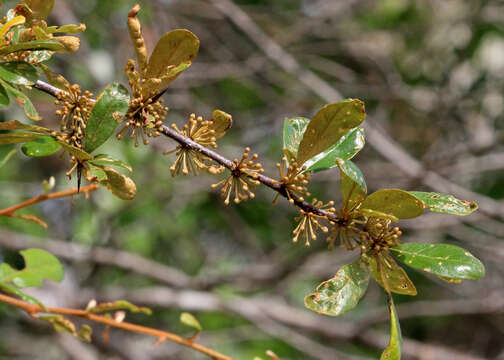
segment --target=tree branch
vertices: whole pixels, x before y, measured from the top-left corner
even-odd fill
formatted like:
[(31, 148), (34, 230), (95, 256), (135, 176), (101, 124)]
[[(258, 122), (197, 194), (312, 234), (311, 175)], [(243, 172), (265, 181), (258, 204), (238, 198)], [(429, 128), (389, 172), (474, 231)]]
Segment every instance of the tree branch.
[[(191, 339), (187, 339), (173, 333), (168, 332), (147, 327), (126, 322), (118, 322), (113, 319), (104, 316), (91, 313), (85, 310), (53, 307), (47, 307), (49, 313), (83, 318), (96, 323), (100, 323), (111, 327), (118, 328), (128, 331), (148, 335), (157, 338), (160, 342), (167, 340), (186, 346), (217, 360), (232, 360), (234, 359), (204, 346), (196, 343)], [(46, 313), (47, 311), (37, 304), (33, 304), (5, 295), (0, 293), (0, 302), (16, 307), (24, 311), (34, 318), (37, 313)]]
[[(234, 170), (234, 165), (232, 161), (224, 157), (216, 152), (205, 147), (185, 136), (179, 133), (175, 130), (165, 125), (163, 125), (161, 129), (162, 134), (174, 140), (185, 147), (198, 152), (204, 155), (230, 170)], [(339, 219), (336, 215), (319, 208), (305, 201), (301, 201), (294, 197), (292, 197), (296, 206), (307, 212), (326, 217), (330, 220), (336, 221)], [(258, 174), (257, 180), (263, 184), (287, 198), (287, 194), (284, 187), (271, 178), (262, 174)], [(59, 93), (64, 91), (60, 89), (44, 82), (39, 80), (32, 86), (35, 88), (55, 97)]]

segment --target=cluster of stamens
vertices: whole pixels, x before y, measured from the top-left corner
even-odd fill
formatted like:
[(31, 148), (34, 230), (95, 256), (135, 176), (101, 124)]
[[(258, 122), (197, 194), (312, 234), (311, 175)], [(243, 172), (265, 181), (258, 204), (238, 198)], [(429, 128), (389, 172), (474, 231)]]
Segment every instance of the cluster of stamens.
[(260, 185), (260, 181), (256, 179), (264, 172), (261, 164), (253, 162), (259, 157), (256, 153), (249, 157), (250, 148), (247, 147), (242, 156), (241, 160), (235, 159), (233, 161), (233, 167), (230, 177), (210, 186), (213, 188), (221, 187), (221, 194), (224, 199), (224, 204), (229, 205), (231, 196), (234, 192), (234, 202), (237, 203), (255, 197), (253, 190), (256, 186)]
[(83, 92), (78, 84), (71, 85), (67, 83), (65, 87), (67, 91), (62, 91), (57, 94), (57, 99), (54, 104), (60, 107), (56, 111), (56, 115), (61, 117), (60, 129), (62, 134), (60, 140), (63, 140), (69, 144), (78, 148), (82, 148), (82, 140), (85, 135), (86, 124), (94, 104), (92, 101), (93, 94), (87, 90)]
[[(317, 238), (317, 231), (320, 230), (325, 233), (329, 232), (329, 228), (321, 223), (320, 220), (327, 220), (326, 216), (319, 215), (312, 212), (308, 212), (300, 208), (300, 216), (296, 217), (295, 219), (298, 223), (297, 227), (293, 230), (293, 242), (297, 242), (300, 236), (304, 239), (306, 247), (310, 246), (310, 241), (315, 241)], [(326, 204), (314, 198), (311, 204), (314, 206), (327, 211), (327, 212), (334, 213), (335, 211), (334, 205), (334, 201), (331, 201)]]
[(142, 80), (139, 74), (135, 68), (136, 61), (129, 59), (125, 68), (125, 72), (128, 78), (129, 84), (132, 90), (132, 99), (130, 100), (128, 109), (125, 115), (124, 124), (122, 128), (117, 135), (117, 139), (121, 139), (126, 133), (131, 138), (135, 138), (135, 146), (139, 146), (138, 136), (140, 135), (144, 144), (149, 144), (148, 137), (156, 137), (161, 134), (161, 130), (168, 108), (162, 105), (163, 99), (150, 96), (145, 96), (142, 92)]
[[(219, 174), (224, 170), (224, 166), (218, 166), (210, 163), (211, 159), (197, 151), (185, 145), (179, 144), (175, 149), (163, 152), (164, 155), (170, 154), (176, 151), (176, 160), (170, 168), (172, 176), (187, 175), (192, 172), (196, 177), (200, 170), (213, 174)], [(190, 114), (189, 124), (185, 124), (181, 131), (176, 124), (170, 125), (173, 129), (182, 135), (189, 138), (194, 141), (203, 146), (217, 147), (215, 131), (212, 127), (213, 121), (209, 120), (205, 120), (200, 116), (196, 117), (196, 114)]]
[[(285, 190), (288, 200), (292, 204), (294, 204), (294, 198), (300, 201), (304, 201), (304, 197), (308, 197), (311, 195), (306, 186), (309, 182), (311, 177), (310, 173), (300, 173), (306, 168), (300, 168), (294, 159), (289, 163), (286, 157), (282, 157), (282, 163), (276, 163), (279, 172), (280, 180), (275, 182), (280, 184)], [(278, 199), (279, 193), (274, 197), (273, 204)]]
[(360, 235), (361, 247), (365, 252), (369, 250), (377, 252), (399, 244), (399, 239), (403, 232), (397, 227), (390, 228), (391, 221), (374, 217), (369, 217), (365, 225), (364, 230)]

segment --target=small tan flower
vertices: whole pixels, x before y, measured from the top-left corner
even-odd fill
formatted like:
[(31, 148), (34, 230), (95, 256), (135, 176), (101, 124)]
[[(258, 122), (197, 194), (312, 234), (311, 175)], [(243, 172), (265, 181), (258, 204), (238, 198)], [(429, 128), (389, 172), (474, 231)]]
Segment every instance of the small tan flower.
[(258, 158), (258, 154), (253, 154), (249, 159), (250, 148), (247, 147), (242, 156), (241, 160), (235, 159), (233, 161), (233, 167), (230, 177), (210, 186), (213, 188), (221, 187), (221, 194), (224, 199), (224, 202), (227, 206), (230, 202), (230, 197), (234, 192), (234, 202), (237, 203), (255, 197), (253, 190), (256, 186), (260, 185), (260, 181), (256, 179), (264, 172), (261, 164), (253, 162)]
[[(308, 197), (311, 195), (306, 186), (309, 182), (311, 177), (309, 173), (303, 174), (301, 173), (304, 169), (298, 166), (295, 160), (292, 159), (289, 165), (287, 158), (283, 156), (282, 163), (277, 163), (277, 167), (279, 172), (280, 180), (275, 183), (281, 184), (284, 188), (288, 199), (291, 204), (294, 204), (294, 198), (300, 201), (304, 201), (304, 196)], [(273, 201), (274, 205), (280, 194), (278, 192)]]
[[(298, 223), (297, 227), (293, 230), (293, 242), (297, 242), (300, 235), (304, 239), (306, 247), (310, 246), (310, 241), (315, 241), (317, 238), (317, 231), (320, 230), (325, 233), (329, 231), (328, 227), (322, 224), (319, 220), (323, 219), (326, 220), (328, 219), (324, 216), (318, 215), (314, 213), (305, 211), (302, 209), (300, 209), (300, 216), (296, 217), (295, 219)], [(329, 212), (334, 212), (335, 210), (333, 200), (325, 204), (315, 198), (312, 201), (312, 205), (325, 210)]]

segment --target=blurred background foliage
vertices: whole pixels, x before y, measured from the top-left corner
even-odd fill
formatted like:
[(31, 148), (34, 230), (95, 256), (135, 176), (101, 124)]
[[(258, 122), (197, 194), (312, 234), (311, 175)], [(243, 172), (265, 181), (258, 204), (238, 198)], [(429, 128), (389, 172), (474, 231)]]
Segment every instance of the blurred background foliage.
[[(321, 317), (303, 308), (303, 297), (357, 255), (337, 249), (329, 253), (322, 238), (309, 248), (290, 242), (295, 212), (284, 199), (272, 207), (273, 192), (260, 187), (254, 200), (227, 207), (209, 185), (219, 180), (208, 176), (171, 178), (169, 169), (174, 157), (160, 154), (176, 145), (166, 138), (158, 138), (147, 147), (134, 148), (131, 141), (110, 139), (100, 150), (132, 164), (139, 193), (133, 201), (121, 201), (103, 188), (89, 197), (46, 202), (23, 211), (40, 217), (50, 225), (48, 229), (16, 219), (0, 218), (0, 253), (3, 260), (18, 263), (17, 249), (31, 245), (48, 248), (66, 263), (64, 284), (49, 284), (33, 292), (48, 305), (84, 306), (91, 297), (103, 300), (123, 298), (154, 308), (154, 316), (133, 315), (131, 320), (191, 336), (191, 331), (178, 323), (180, 311), (192, 311), (203, 325), (202, 342), (238, 359), (252, 359), (270, 348), (282, 359), (357, 359), (378, 357), (387, 340), (387, 317), (384, 296), (374, 283), (357, 309), (341, 318)], [(233, 0), (253, 22), (310, 71), (322, 78), (345, 96), (365, 100), (369, 122), (373, 122), (425, 166), (462, 187), (481, 194), (499, 208), (491, 217), (483, 211), (459, 220), (443, 214), (402, 222), (405, 240), (445, 242), (463, 245), (486, 264), (487, 274), (483, 280), (454, 285), (408, 270), (419, 291), (418, 297), (395, 296), (405, 339), (404, 359), (504, 359), (503, 217), (504, 179), (503, 117), (504, 97), (504, 2), (487, 0), (344, 0)], [(207, 117), (217, 108), (233, 114), (234, 124), (217, 151), (230, 158), (238, 157), (246, 145), (259, 154), (267, 174), (276, 174), (275, 163), (281, 159), (281, 130), (284, 117), (311, 116), (325, 103), (295, 77), (279, 68), (252, 40), (250, 36), (213, 5), (219, 1), (181, 0), (140, 1), (144, 35), (150, 52), (160, 35), (174, 28), (188, 28), (201, 39), (200, 53), (190, 69), (173, 83), (163, 99), (170, 109), (166, 122), (184, 123), (192, 112)], [(126, 15), (133, 4), (132, 0), (98, 1), (57, 0), (49, 22), (55, 25), (83, 22), (87, 27), (78, 53), (55, 57), (48, 63), (53, 69), (96, 94), (111, 81), (127, 82), (123, 70), (127, 58), (134, 56), (127, 34)], [(94, 344), (84, 344), (0, 306), (0, 359), (200, 359), (201, 355), (173, 344), (152, 345), (152, 339), (113, 330), (111, 343), (104, 343), (95, 328)], [(66, 164), (55, 156), (32, 160), (19, 152), (0, 172), (0, 203), (3, 208), (42, 192), (41, 181), (55, 175), (58, 190), (76, 185), (65, 178)], [(355, 158), (372, 190), (385, 187), (428, 191), (419, 177), (409, 177), (369, 145)], [(325, 200), (339, 200), (339, 175), (335, 169), (313, 176), (312, 193)], [(53, 99), (33, 89), (32, 94), (45, 126), (56, 128)], [(26, 119), (15, 104), (0, 114), (0, 120)], [(1, 146), (0, 159), (13, 147)], [(16, 2), (4, 1), (4, 10)], [(126, 257), (122, 251), (143, 257)]]

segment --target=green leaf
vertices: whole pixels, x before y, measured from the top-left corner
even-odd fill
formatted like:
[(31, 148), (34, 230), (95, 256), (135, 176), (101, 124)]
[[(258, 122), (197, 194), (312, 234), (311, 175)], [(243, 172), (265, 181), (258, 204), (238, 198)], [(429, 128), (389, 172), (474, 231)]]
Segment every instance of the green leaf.
[(414, 285), (402, 267), (399, 266), (388, 252), (383, 252), (383, 251), (377, 254), (366, 254), (363, 258), (368, 269), (373, 277), (386, 291), (407, 295), (417, 295), (417, 291)]
[(27, 42), (21, 42), (2, 47), (0, 49), (0, 55), (6, 55), (13, 52), (31, 50), (40, 50), (61, 51), (65, 51), (65, 46), (58, 42), (53, 40), (35, 40)]
[(130, 97), (126, 88), (118, 83), (114, 83), (107, 86), (100, 94), (91, 112), (91, 114), (86, 126), (86, 132), (84, 140), (84, 150), (90, 153), (101, 145), (112, 135), (119, 123), (115, 116), (122, 115), (127, 111)]
[(107, 175), (107, 180), (102, 182), (115, 195), (120, 198), (124, 200), (132, 200), (136, 195), (136, 186), (132, 179), (122, 174), (111, 168), (107, 167), (103, 167), (103, 169)]
[(180, 316), (180, 322), (185, 325), (190, 327), (197, 331), (198, 333), (202, 331), (203, 330), (201, 325), (197, 319), (191, 314), (187, 312), (183, 312)]
[(373, 193), (366, 198), (362, 204), (361, 208), (374, 210), (393, 215), (400, 219), (407, 219), (416, 217), (422, 214), (424, 209), (423, 202), (408, 192), (398, 189), (382, 189)]
[(70, 145), (64, 141), (62, 141), (58, 140), (59, 143), (63, 148), (66, 151), (77, 158), (77, 159), (81, 161), (85, 161), (93, 159), (93, 158), (94, 157), (85, 151), (74, 146)]
[(326, 170), (337, 166), (335, 161), (338, 157), (344, 160), (349, 160), (355, 156), (365, 145), (365, 141), (364, 130), (361, 128), (354, 128), (338, 140), (338, 142), (329, 148), (306, 161), (303, 165), (308, 168), (303, 172), (312, 171), (314, 172)]
[(15, 97), (17, 104), (23, 109), (25, 114), (30, 120), (37, 121), (42, 119), (37, 112), (34, 106), (30, 100), (25, 94), (14, 87), (10, 85), (6, 82), (0, 79), (0, 84), (3, 85), (9, 94)]
[(356, 99), (348, 99), (339, 102), (326, 105), (312, 118), (307, 127), (299, 147), (297, 155), (297, 160), (298, 164), (302, 165), (309, 159), (333, 146), (344, 135), (351, 129), (360, 125), (366, 116), (363, 102)]
[(161, 80), (155, 88), (143, 88), (144, 96), (150, 95), (157, 90), (165, 88), (171, 82), (177, 78), (180, 73), (189, 67), (191, 63), (198, 53), (199, 47), (199, 40), (196, 35), (189, 31), (184, 29), (178, 29), (169, 32), (162, 36), (159, 40), (149, 59), (145, 79), (151, 79), (155, 78)]
[(36, 132), (38, 132), (46, 134), (51, 134), (52, 132), (53, 131), (47, 128), (35, 125), (27, 124), (22, 123), (17, 120), (11, 120), (4, 122), (0, 122), (0, 130), (28, 130)]
[(12, 149), (4, 158), (0, 160), (0, 169), (12, 158), (17, 151), (16, 149)]
[(63, 276), (63, 267), (57, 258), (53, 255), (41, 249), (27, 249), (20, 252), (24, 259), (25, 263), (25, 268), (22, 270), (15, 270), (5, 263), (0, 264), (0, 282), (11, 283), (20, 288), (33, 287), (41, 286), (44, 279), (50, 279), (58, 282), (62, 280)]
[(341, 190), (344, 204), (343, 209), (344, 211), (348, 211), (354, 208), (356, 205), (361, 203), (365, 199), (367, 192), (367, 187), (362, 173), (358, 167), (350, 160), (336, 159), (336, 163), (340, 171), (341, 177)]
[(3, 292), (17, 296), (21, 299), (25, 301), (30, 303), (40, 305), (43, 309), (47, 308), (37, 299), (23, 292), (16, 287), (15, 286), (0, 282), (0, 288)]
[(469, 202), (464, 200), (460, 200), (451, 195), (446, 194), (442, 194), (431, 192), (422, 192), (410, 191), (409, 193), (413, 195), (422, 201), (425, 205), (429, 209), (434, 212), (451, 214), (464, 216), (468, 215), (472, 213), (478, 209), (478, 205), (474, 202)]
[(434, 244), (413, 242), (398, 245), (390, 248), (393, 252), (395, 256), (408, 266), (450, 279), (471, 279), (476, 280), (482, 278), (485, 274), (485, 269), (483, 264), (475, 257), (465, 249), (453, 245), (445, 244)]
[(300, 144), (307, 126), (311, 119), (300, 117), (295, 117), (293, 118), (284, 118), (283, 135), (283, 146), (284, 152), (287, 152), (288, 158), (296, 158), (298, 150), (299, 144)]
[(87, 309), (87, 311), (93, 313), (97, 313), (108, 312), (118, 310), (127, 310), (134, 313), (141, 312), (151, 316), (152, 310), (146, 307), (139, 307), (125, 300), (116, 300), (118, 301), (104, 303), (100, 303), (94, 306)]
[(96, 166), (89, 162), (85, 162), (85, 164), (87, 171), (86, 176), (87, 180), (91, 182), (96, 181), (102, 182), (108, 180), (107, 175), (104, 170), (102, 166)]
[(0, 108), (3, 108), (8, 106), (10, 102), (8, 94), (5, 88), (0, 84)]
[(16, 61), (8, 62), (0, 63), (0, 78), (8, 82), (20, 85), (33, 85), (37, 81), (39, 74), (36, 68), (32, 65), (26, 62)]
[(353, 263), (340, 268), (334, 277), (328, 280), (323, 282), (317, 287), (316, 292), (305, 297), (304, 302), (306, 307), (314, 312), (331, 316), (339, 316), (353, 309), (358, 303), (361, 298), (366, 292), (369, 280), (369, 273), (362, 263), (361, 258)]
[(39, 20), (45, 20), (50, 14), (54, 6), (54, 0), (24, 0), (23, 3), (25, 3), (31, 9), (33, 18)]
[(388, 214), (373, 210), (369, 209), (359, 209), (359, 213), (367, 217), (373, 217), (391, 221), (396, 222), (400, 219), (391, 214)]
[(132, 167), (120, 160), (116, 159), (111, 156), (107, 154), (101, 154), (97, 155), (91, 160), (89, 162), (95, 165), (109, 166), (113, 166), (117, 167), (122, 168), (131, 172), (133, 171)]
[(0, 145), (7, 144), (22, 143), (30, 141), (35, 139), (41, 136), (41, 134), (30, 132), (9, 132), (11, 133), (0, 134)]
[(33, 140), (25, 143), (24, 143), (21, 149), (24, 154), (30, 157), (42, 157), (51, 155), (61, 149), (61, 145), (51, 136), (41, 136)]
[(382, 354), (379, 360), (400, 360), (401, 358), (402, 338), (400, 325), (395, 307), (393, 300), (392, 295), (387, 293), (389, 315), (390, 317), (390, 337), (389, 344)]

